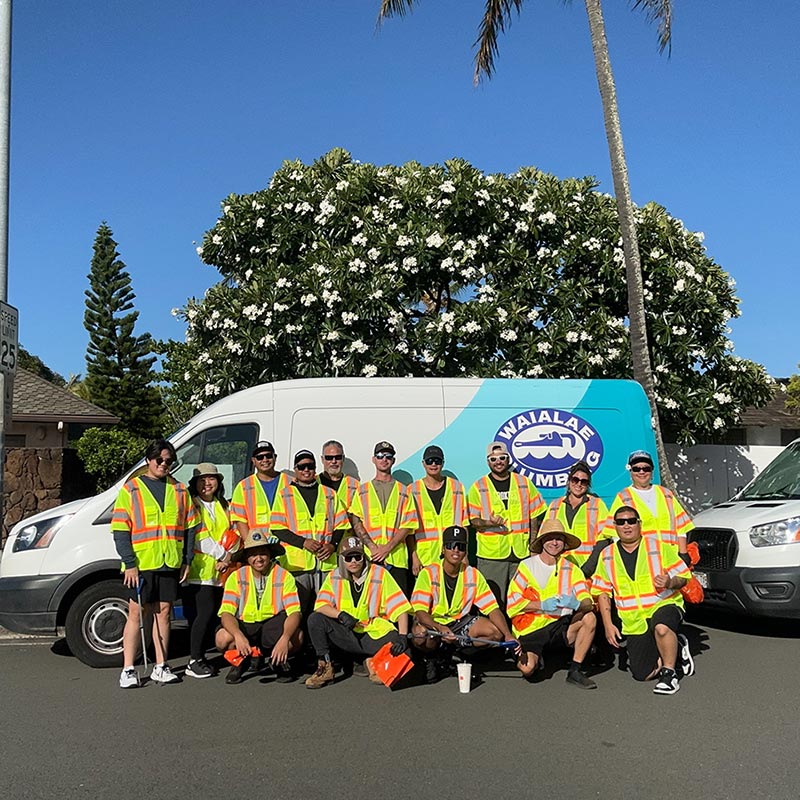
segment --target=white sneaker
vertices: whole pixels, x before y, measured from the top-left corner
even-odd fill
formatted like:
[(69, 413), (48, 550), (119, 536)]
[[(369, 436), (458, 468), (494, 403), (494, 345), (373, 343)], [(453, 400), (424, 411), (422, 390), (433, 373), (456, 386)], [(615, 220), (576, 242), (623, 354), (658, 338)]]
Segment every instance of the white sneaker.
[(692, 657), (688, 640), (686, 636), (682, 634), (678, 634), (679, 654), (682, 677), (688, 677), (695, 674), (695, 665)]
[(169, 684), (179, 682), (179, 677), (172, 672), (168, 664), (157, 665), (153, 667), (150, 677), (153, 682), (163, 684)]
[(122, 670), (119, 679), (119, 686), (124, 689), (138, 687), (139, 683), (138, 677), (133, 666)]

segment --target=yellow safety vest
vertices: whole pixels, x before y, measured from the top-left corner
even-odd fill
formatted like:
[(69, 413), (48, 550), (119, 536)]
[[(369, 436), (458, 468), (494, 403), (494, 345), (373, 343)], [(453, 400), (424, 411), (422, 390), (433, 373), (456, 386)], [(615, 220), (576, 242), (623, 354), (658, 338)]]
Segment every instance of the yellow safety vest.
[(149, 490), (145, 481), (139, 476), (126, 482), (119, 491), (112, 516), (111, 531), (121, 531), (130, 534), (132, 547), (135, 554), (138, 570), (154, 570), (164, 567), (177, 569), (181, 566), (185, 531), (197, 524), (197, 517), (186, 487), (171, 477), (167, 478), (163, 511)]
[(493, 483), (488, 476), (484, 476), (474, 483), (469, 492), (469, 517), (488, 520), (494, 513), (506, 518), (506, 531), (476, 530), (477, 557), (494, 560), (509, 560), (513, 556), (520, 560), (529, 554), (530, 523), (532, 519), (545, 513), (546, 507), (540, 493), (534, 486), (529, 479), (512, 471), (509, 490), (508, 507), (504, 505)]
[(415, 612), (423, 611), (429, 613), (437, 624), (448, 624), (470, 613), (472, 606), (476, 606), (485, 616), (499, 608), (494, 596), (484, 577), (476, 568), (463, 564), (459, 573), (451, 601), (447, 602), (447, 594), (444, 588), (444, 568), (440, 562), (426, 566), (418, 575), (411, 602)]
[(271, 566), (265, 582), (265, 588), (259, 604), (253, 568), (248, 565), (241, 567), (229, 576), (225, 584), (223, 598), (219, 611), (219, 617), (224, 613), (229, 613), (245, 623), (260, 622), (270, 619), (282, 611), (286, 612), (287, 616), (293, 613), (300, 613), (300, 604), (295, 581), (291, 574), (275, 563)]
[[(268, 535), (271, 511), (271, 506), (257, 475), (253, 474), (239, 482), (234, 490), (230, 505), (230, 517), (232, 522), (241, 522), (246, 523), (250, 531), (259, 530)], [(275, 497), (277, 498), (282, 489), (289, 485), (288, 476), (284, 473), (279, 473)]]
[[(359, 481), (355, 478), (348, 475), (344, 475), (338, 487), (335, 491), (346, 511), (349, 511), (354, 497), (359, 488)], [(319, 474), (316, 479), (321, 483)]]
[(374, 639), (379, 639), (395, 629), (395, 623), (402, 614), (413, 612), (411, 606), (391, 574), (384, 568), (376, 564), (368, 564), (368, 573), (358, 603), (354, 605), (349, 579), (342, 578), (337, 571), (329, 573), (321, 587), (315, 603), (315, 611), (328, 604), (339, 611), (348, 613), (358, 621), (354, 629), (355, 633), (365, 633)]
[(507, 612), (510, 618), (515, 635), (522, 636), (545, 627), (561, 617), (561, 612), (550, 613), (541, 611), (529, 612), (522, 611), (529, 602), (539, 602), (561, 595), (573, 595), (580, 601), (591, 599), (587, 585), (578, 567), (565, 558), (559, 558), (544, 587), (538, 584), (526, 561), (520, 562), (516, 573), (509, 586), (507, 605)]
[[(270, 518), (270, 528), (275, 529), (286, 529), (304, 538), (331, 543), (334, 531), (348, 526), (347, 515), (336, 494), (331, 488), (320, 485), (313, 515), (309, 512), (308, 507), (297, 486), (287, 485), (276, 495)], [(291, 572), (311, 571), (319, 567), (325, 571), (336, 565), (335, 553), (329, 560), (321, 562), (310, 551), (284, 543), (286, 554), (278, 558), (278, 563)]]
[(547, 515), (547, 519), (557, 519), (562, 522), (565, 529), (581, 539), (581, 546), (568, 553), (567, 557), (580, 567), (589, 557), (598, 539), (602, 536), (606, 538), (613, 538), (614, 532), (607, 530), (608, 510), (601, 498), (591, 496), (578, 509), (570, 526), (566, 512), (567, 501), (566, 497), (557, 498), (550, 504)]
[(210, 538), (216, 543), (220, 543), (225, 533), (230, 527), (228, 512), (216, 498), (214, 504), (215, 513), (213, 519), (207, 509), (199, 500), (195, 506), (201, 525), (196, 535), (193, 559), (190, 568), (188, 582), (192, 583), (214, 581), (216, 585), (220, 585), (219, 574), (215, 567), (217, 559), (201, 551), (198, 546), (202, 540)]
[(463, 484), (448, 476), (445, 480), (445, 489), (440, 510), (438, 514), (423, 479), (414, 482), (410, 487), (417, 515), (419, 527), (415, 535), (417, 554), (423, 566), (439, 562), (441, 558), (442, 548), (442, 532), (448, 526), (469, 524), (466, 507), (466, 496)]
[(670, 490), (659, 485), (654, 485), (656, 502), (656, 511), (655, 516), (646, 503), (639, 498), (637, 492), (631, 487), (625, 488), (617, 495), (610, 508), (610, 524), (613, 528), (613, 515), (620, 506), (630, 506), (636, 509), (641, 520), (641, 529), (643, 534), (655, 534), (667, 544), (677, 545), (680, 540), (686, 541), (687, 534), (695, 527), (691, 519), (678, 500)]
[(665, 544), (654, 536), (643, 536), (638, 550), (635, 571), (635, 578), (631, 580), (619, 552), (620, 543), (616, 542), (603, 550), (593, 579), (592, 593), (612, 595), (622, 623), (622, 633), (628, 635), (639, 635), (647, 632), (647, 621), (658, 608), (671, 604), (683, 608), (684, 604), (680, 590), (666, 590), (659, 592), (655, 589), (654, 580), (657, 575), (666, 573), (670, 577), (691, 578), (691, 573), (679, 556), (676, 546)]
[[(385, 509), (382, 509), (380, 500), (374, 488), (372, 480), (361, 484), (353, 499), (351, 513), (360, 518), (366, 531), (376, 545), (385, 545), (401, 529), (415, 530), (417, 526), (416, 514), (409, 487), (395, 481)], [(400, 568), (408, 568), (408, 552), (406, 542), (402, 539), (394, 548), (386, 559), (384, 564)]]

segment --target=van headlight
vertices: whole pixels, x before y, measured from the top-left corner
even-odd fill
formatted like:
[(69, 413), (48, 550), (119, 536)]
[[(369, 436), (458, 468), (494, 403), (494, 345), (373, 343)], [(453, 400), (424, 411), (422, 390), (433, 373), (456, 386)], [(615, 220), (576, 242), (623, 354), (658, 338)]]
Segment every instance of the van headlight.
[(23, 526), (18, 532), (12, 548), (12, 552), (19, 552), (34, 549), (40, 549), (48, 547), (58, 530), (70, 519), (72, 514), (49, 518)]
[(790, 518), (752, 527), (749, 534), (751, 543), (756, 547), (762, 547), (791, 544), (800, 542), (800, 515)]

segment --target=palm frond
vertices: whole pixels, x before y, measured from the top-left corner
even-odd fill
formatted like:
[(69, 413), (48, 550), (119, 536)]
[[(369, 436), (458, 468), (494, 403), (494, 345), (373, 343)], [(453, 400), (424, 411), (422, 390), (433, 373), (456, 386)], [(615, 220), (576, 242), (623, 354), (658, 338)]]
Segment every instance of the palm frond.
[(495, 59), (498, 53), (498, 38), (500, 33), (505, 31), (510, 24), (513, 9), (520, 13), (523, 0), (486, 0), (486, 6), (483, 18), (480, 24), (478, 38), (474, 44), (477, 48), (475, 63), (474, 83), (478, 83), (482, 76), (491, 77), (494, 71)]
[(658, 22), (659, 53), (666, 49), (669, 55), (671, 51), (672, 0), (632, 0), (632, 6), (634, 9), (641, 8), (644, 12), (649, 22)]
[(380, 8), (376, 25), (379, 28), (384, 19), (391, 17), (402, 17), (412, 10), (414, 4), (414, 0), (381, 0)]

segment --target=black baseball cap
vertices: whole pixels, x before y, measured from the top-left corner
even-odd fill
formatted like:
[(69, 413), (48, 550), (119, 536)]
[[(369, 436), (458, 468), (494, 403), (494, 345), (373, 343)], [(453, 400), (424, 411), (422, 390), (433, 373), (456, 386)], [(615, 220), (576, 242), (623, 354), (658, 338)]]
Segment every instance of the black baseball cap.
[(443, 451), (439, 446), (435, 445), (429, 445), (425, 450), (423, 454), (423, 459), (434, 458), (439, 458), (444, 460), (444, 455)]
[(309, 459), (316, 464), (316, 460), (315, 456), (312, 451), (307, 449), (303, 449), (299, 451), (294, 455), (293, 465), (296, 465), (305, 459)]
[(442, 540), (444, 545), (456, 543), (462, 544), (466, 546), (468, 543), (468, 533), (467, 528), (460, 526), (450, 526), (445, 528), (442, 534)]
[(275, 452), (273, 445), (269, 441), (264, 440), (257, 442), (252, 452), (252, 456), (255, 456), (261, 453), (266, 451)]
[(392, 454), (393, 456), (396, 455), (396, 451), (393, 445), (386, 441), (380, 441), (375, 445), (373, 453), (376, 455), (381, 452), (387, 452)]

